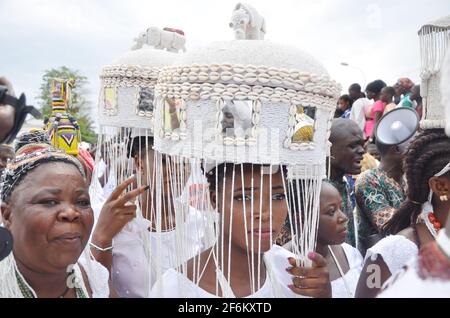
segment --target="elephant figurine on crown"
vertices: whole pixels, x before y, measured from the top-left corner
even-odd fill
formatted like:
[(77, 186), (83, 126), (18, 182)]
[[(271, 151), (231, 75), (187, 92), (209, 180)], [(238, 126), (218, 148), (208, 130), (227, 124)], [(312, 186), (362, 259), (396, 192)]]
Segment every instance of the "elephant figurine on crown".
[(141, 33), (138, 37), (134, 39), (135, 43), (131, 50), (136, 50), (140, 49), (145, 45), (152, 46), (157, 49), (168, 50), (166, 51), (177, 53), (181, 50), (184, 52), (186, 51), (185, 45), (186, 41), (183, 31), (175, 29), (169, 28), (160, 29), (156, 27), (149, 27), (146, 31)]
[(247, 4), (238, 3), (235, 8), (232, 15), (229, 25), (234, 31), (235, 37), (238, 40), (248, 39), (249, 40), (263, 40), (266, 32), (265, 20), (253, 7)]

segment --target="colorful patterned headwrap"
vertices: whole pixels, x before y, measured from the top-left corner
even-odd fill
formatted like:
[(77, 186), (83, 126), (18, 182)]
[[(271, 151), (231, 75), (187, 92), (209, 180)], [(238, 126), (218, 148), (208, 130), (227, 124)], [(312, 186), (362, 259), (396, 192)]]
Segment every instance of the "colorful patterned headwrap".
[(26, 154), (37, 151), (39, 149), (50, 147), (51, 145), (50, 139), (46, 131), (42, 130), (31, 130), (31, 131), (21, 134), (18, 138), (15, 144), (15, 149), (16, 155)]
[(9, 162), (1, 178), (0, 197), (3, 202), (7, 201), (13, 190), (27, 174), (41, 164), (51, 162), (63, 162), (75, 165), (83, 177), (86, 178), (84, 170), (80, 162), (74, 157), (65, 153), (63, 150), (55, 149), (50, 146), (49, 147), (40, 149), (30, 153), (25, 153), (17, 155), (13, 161)]

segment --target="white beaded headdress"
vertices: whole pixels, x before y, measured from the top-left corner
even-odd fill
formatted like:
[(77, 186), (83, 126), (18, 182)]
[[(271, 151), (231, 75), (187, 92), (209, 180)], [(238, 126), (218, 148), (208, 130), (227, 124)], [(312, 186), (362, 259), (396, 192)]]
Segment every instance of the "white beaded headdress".
[[(423, 100), (424, 111), (420, 125), (422, 129), (445, 128), (448, 136), (450, 136), (450, 49), (450, 15), (449, 15), (429, 23), (421, 27), (419, 31), (421, 54), (422, 69), (421, 74), (421, 87), (420, 92)], [(429, 220), (429, 215), (432, 208), (432, 190), (430, 190), (428, 201), (423, 204), (421, 213), (418, 218), (424, 222), (433, 236), (437, 236), (436, 231)], [(443, 174), (445, 168), (435, 176)], [(441, 237), (446, 236), (442, 230)], [(443, 248), (449, 248), (446, 244)]]
[[(323, 65), (310, 55), (294, 47), (261, 40), (266, 31), (264, 18), (257, 17), (257, 11), (247, 5), (237, 5), (230, 24), (238, 38), (245, 34), (246, 40), (215, 42), (202, 49), (192, 51), (178, 57), (174, 63), (161, 71), (155, 91), (155, 151), (166, 157), (166, 165), (170, 163), (170, 185), (173, 197), (185, 198), (183, 194), (192, 168), (202, 165), (207, 177), (216, 176), (215, 189), (208, 189), (216, 193), (214, 205), (205, 188), (195, 192), (196, 200), (190, 196), (189, 202), (179, 202), (175, 209), (177, 220), (183, 220), (192, 208), (202, 213), (207, 224), (211, 219), (217, 221), (214, 227), (216, 240), (208, 255), (207, 260), (214, 260), (217, 274), (217, 285), (216, 294), (228, 297), (234, 296), (230, 279), (230, 253), (233, 242), (223, 239), (224, 224), (231, 223), (217, 207), (231, 203), (231, 220), (235, 209), (241, 208), (242, 203), (233, 203), (235, 199), (225, 196), (226, 191), (242, 188), (242, 198), (249, 198), (251, 205), (250, 219), (261, 217), (263, 209), (269, 209), (272, 219), (272, 205), (264, 207), (262, 203), (253, 211), (258, 199), (252, 190), (244, 189), (255, 185), (272, 190), (272, 178), (282, 176), (286, 204), (291, 220), (291, 228), (296, 234), (297, 239), (293, 246), (299, 262), (307, 263), (306, 253), (315, 249), (318, 220), (320, 186), (326, 173), (326, 160), (330, 147), (328, 140), (336, 102), (340, 91), (339, 85), (330, 79)], [(254, 255), (253, 235), (247, 244), (248, 264), (242, 264), (242, 270), (248, 270), (252, 281), (251, 291), (256, 292), (261, 286), (258, 275), (261, 268), (261, 254)], [(181, 272), (190, 272), (189, 265), (195, 264), (196, 270), (190, 279), (199, 284), (206, 267), (202, 267), (205, 259), (201, 256), (183, 264)], [(244, 184), (244, 175), (251, 167), (251, 184)], [(167, 295), (162, 281), (158, 295)], [(245, 227), (259, 227), (252, 222)]]
[(444, 58), (446, 52), (450, 42), (450, 16), (446, 16), (435, 21), (428, 23), (421, 27), (418, 33), (419, 34), (421, 55), (421, 82), (420, 93), (423, 99), (423, 113), (420, 125), (422, 129), (444, 128), (445, 121), (442, 115), (443, 111), (443, 107), (441, 103), (441, 95), (439, 85), (441, 74), (441, 68)]
[[(153, 136), (154, 90), (161, 68), (171, 64), (176, 56), (175, 52), (170, 52), (162, 47), (156, 48), (156, 43), (149, 42), (146, 36), (149, 33), (159, 32), (160, 36), (170, 32), (152, 27), (135, 39), (136, 43), (131, 50), (103, 68), (100, 75), (101, 85), (98, 106), (98, 115), (100, 127), (100, 137), (98, 143), (99, 148), (103, 145), (103, 152), (111, 156), (126, 158), (130, 147), (126, 147), (124, 141), (131, 137), (142, 136)], [(131, 174), (133, 169), (129, 166), (122, 166), (115, 172), (119, 178), (119, 182)]]
[[(173, 63), (180, 45), (184, 46), (184, 34), (179, 30), (151, 27), (137, 37), (131, 50), (103, 68), (100, 75), (101, 87), (99, 98), (99, 116), (100, 132), (98, 142), (96, 160), (96, 172), (92, 182), (97, 184), (91, 187), (91, 195), (94, 199), (93, 205), (101, 206), (115, 187), (123, 181), (135, 174), (137, 186), (150, 186), (150, 190), (138, 198), (138, 205), (137, 218), (146, 218), (152, 223), (151, 227), (159, 228), (153, 224), (158, 217), (159, 206), (165, 202), (154, 197), (155, 175), (153, 150), (154, 98), (154, 91), (161, 68)], [(149, 230), (145, 229), (141, 235), (146, 255), (151, 265), (157, 267), (161, 260), (161, 246), (152, 249), (152, 245), (149, 241)], [(147, 281), (149, 285), (146, 289), (150, 290), (151, 284), (155, 279), (152, 275), (157, 271), (149, 268), (149, 277), (142, 277), (142, 281)], [(137, 167), (133, 158), (140, 158), (141, 167)], [(99, 183), (103, 178), (105, 185)]]
[(441, 74), (441, 86), (440, 84), (441, 92), (442, 104), (445, 108), (446, 124), (446, 133), (450, 138), (450, 50), (448, 50), (442, 67)]

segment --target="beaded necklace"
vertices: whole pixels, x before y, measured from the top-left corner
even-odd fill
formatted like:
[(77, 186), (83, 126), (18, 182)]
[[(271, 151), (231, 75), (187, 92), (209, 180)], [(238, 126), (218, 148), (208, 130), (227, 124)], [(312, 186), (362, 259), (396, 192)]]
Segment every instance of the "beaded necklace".
[(422, 221), (426, 226), (428, 230), (432, 235), (435, 239), (442, 226), (441, 223), (438, 221), (433, 211), (433, 208), (430, 202), (425, 202), (422, 206), (422, 211), (418, 218), (418, 222)]
[[(37, 296), (35, 292), (34, 291), (24, 279), (22, 275), (16, 270), (15, 269), (15, 274), (18, 284), (20, 290), (24, 298), (37, 298)], [(77, 298), (87, 298), (82, 288), (75, 287), (76, 297)], [(64, 298), (64, 295), (68, 292), (68, 287), (64, 292), (59, 298)], [(73, 274), (73, 270), (70, 274), (69, 275)]]

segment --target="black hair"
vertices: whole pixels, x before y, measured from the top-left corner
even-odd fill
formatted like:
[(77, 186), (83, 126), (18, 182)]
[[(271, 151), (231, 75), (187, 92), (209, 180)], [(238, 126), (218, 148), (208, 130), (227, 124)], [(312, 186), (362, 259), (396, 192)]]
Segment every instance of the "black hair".
[(343, 100), (349, 103), (349, 107), (351, 107), (353, 103), (353, 101), (348, 94), (345, 94), (341, 96), (340, 95), (339, 100)]
[(361, 92), (361, 87), (358, 83), (354, 83), (350, 85), (348, 90), (351, 91)]
[(232, 168), (233, 164), (234, 163), (223, 163), (215, 166), (209, 171), (205, 171), (205, 168), (203, 167), (204, 172), (206, 176), (209, 186), (210, 190), (215, 191), (216, 189), (216, 178), (219, 182), (219, 188), (222, 183), (219, 181), (223, 180), (223, 179), (225, 175), (225, 171), (229, 171), (231, 170), (227, 168)]
[(385, 82), (381, 80), (376, 80), (374, 81), (369, 83), (366, 87), (366, 91), (369, 91), (375, 94), (380, 94), (381, 90), (385, 87), (387, 86)]
[[(390, 221), (387, 222), (383, 228), (384, 234), (395, 234), (408, 227), (415, 226), (417, 218), (421, 211), (421, 205), (427, 201), (430, 190), (428, 182), (430, 178), (440, 171), (450, 160), (450, 138), (446, 136), (443, 129), (430, 129), (422, 132), (413, 140), (409, 147), (404, 160), (404, 169), (407, 182), (407, 197)], [(450, 173), (444, 175), (449, 177)]]
[(389, 95), (394, 96), (395, 96), (395, 89), (391, 86), (388, 86), (384, 87), (384, 89)]
[[(210, 171), (205, 171), (205, 167), (203, 165), (203, 170), (206, 176), (209, 186), (210, 190), (215, 191), (217, 184), (219, 189), (221, 189), (225, 175), (229, 175), (233, 170), (233, 168), (239, 171), (240, 167), (237, 168), (235, 167), (241, 165), (238, 163), (223, 163), (215, 166)], [(258, 171), (256, 167), (262, 166), (259, 164), (243, 163), (244, 167), (243, 170), (248, 165), (253, 165), (254, 171)], [(282, 166), (285, 178), (286, 178), (287, 170), (286, 166)], [(215, 183), (218, 181), (218, 184)]]
[(155, 139), (151, 136), (139, 136), (130, 138), (129, 139), (127, 146), (127, 154), (129, 158), (134, 158), (148, 148), (152, 148), (154, 140)]
[(375, 143), (377, 148), (380, 155), (383, 156), (387, 154), (391, 148), (396, 147), (396, 145), (387, 145), (382, 143), (377, 139)]

